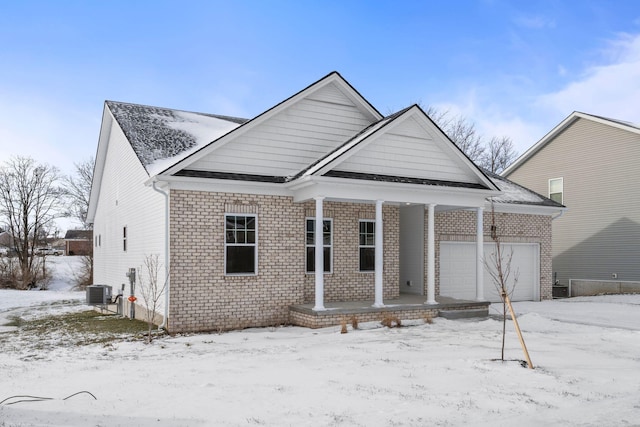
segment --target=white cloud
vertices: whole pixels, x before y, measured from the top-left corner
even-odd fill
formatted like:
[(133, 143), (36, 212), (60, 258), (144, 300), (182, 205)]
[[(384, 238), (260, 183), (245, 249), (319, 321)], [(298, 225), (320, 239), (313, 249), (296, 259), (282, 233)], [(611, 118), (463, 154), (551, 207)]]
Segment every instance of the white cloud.
[(574, 111), (578, 111), (636, 123), (640, 123), (640, 34), (634, 35), (625, 34), (610, 42), (601, 53), (601, 62), (589, 66), (572, 78), (571, 72), (559, 64), (558, 73), (565, 80), (570, 80), (567, 84), (556, 92), (539, 94), (531, 93), (533, 86), (526, 83), (527, 91), (518, 91), (517, 85), (507, 86), (502, 79), (500, 87), (476, 85), (470, 88), (468, 86), (459, 91), (452, 102), (435, 104), (439, 109), (448, 109), (453, 113), (462, 115), (475, 123), (480, 134), (487, 138), (494, 136), (507, 136), (511, 138), (518, 152), (522, 153), (541, 138), (561, 121)]
[(539, 15), (534, 15), (524, 16), (515, 17), (514, 22), (515, 24), (522, 27), (532, 29), (555, 28), (556, 24), (555, 20)]
[(606, 65), (595, 65), (588, 68), (572, 82), (557, 92), (541, 95), (535, 103), (538, 108), (551, 109), (566, 116), (575, 111), (579, 111), (639, 123), (640, 117), (640, 35), (623, 35), (611, 42), (603, 54), (611, 60)]

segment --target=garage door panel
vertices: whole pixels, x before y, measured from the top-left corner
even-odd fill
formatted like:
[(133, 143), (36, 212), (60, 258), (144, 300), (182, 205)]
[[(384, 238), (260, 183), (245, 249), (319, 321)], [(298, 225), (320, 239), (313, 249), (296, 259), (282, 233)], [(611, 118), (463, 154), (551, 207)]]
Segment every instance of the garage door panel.
[[(475, 250), (476, 244), (472, 242), (440, 242), (440, 295), (463, 299), (476, 299), (475, 277), (476, 259)], [(513, 276), (517, 275), (517, 281), (511, 297), (513, 301), (534, 300), (539, 300), (539, 244), (503, 243), (501, 249), (503, 260), (511, 256), (512, 276), (508, 283), (513, 285)], [(485, 300), (495, 302), (500, 301), (499, 292), (494, 283), (493, 279), (485, 264), (484, 281)], [(485, 259), (490, 260), (492, 255), (496, 250), (494, 243), (485, 243), (484, 248)]]

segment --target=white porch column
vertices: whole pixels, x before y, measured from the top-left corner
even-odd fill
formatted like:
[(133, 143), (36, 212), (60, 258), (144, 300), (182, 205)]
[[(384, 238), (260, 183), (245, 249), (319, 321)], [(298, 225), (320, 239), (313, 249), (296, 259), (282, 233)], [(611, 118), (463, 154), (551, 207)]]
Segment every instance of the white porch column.
[(484, 301), (484, 291), (483, 287), (484, 269), (484, 253), (483, 230), (483, 214), (484, 208), (480, 207), (477, 210), (477, 218), (476, 241), (477, 244), (476, 249), (476, 300), (480, 301)]
[(383, 298), (383, 214), (382, 212), (383, 200), (376, 200), (375, 235), (375, 301), (373, 305), (375, 307), (384, 307)]
[(324, 197), (316, 197), (315, 200), (316, 204), (315, 211), (315, 230), (314, 234), (315, 238), (315, 304), (313, 311), (325, 311), (324, 302), (324, 261), (323, 226), (323, 201)]
[(435, 204), (429, 204), (428, 207), (427, 244), (427, 299), (426, 304), (436, 304), (435, 295), (435, 233), (434, 218)]

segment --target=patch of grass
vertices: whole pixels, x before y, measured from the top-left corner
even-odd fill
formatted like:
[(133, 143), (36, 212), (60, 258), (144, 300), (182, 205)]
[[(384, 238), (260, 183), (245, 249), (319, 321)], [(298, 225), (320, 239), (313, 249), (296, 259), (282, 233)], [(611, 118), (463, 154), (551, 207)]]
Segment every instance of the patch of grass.
[(93, 310), (47, 316), (29, 320), (30, 319), (13, 318), (10, 326), (17, 326), (18, 330), (0, 335), (0, 343), (12, 339), (21, 341), (36, 350), (51, 349), (60, 346), (80, 346), (94, 344), (103, 344), (108, 347), (113, 341), (120, 341), (143, 340), (148, 331), (147, 323), (136, 320), (132, 320), (115, 315), (105, 315)]
[(18, 316), (11, 316), (13, 317), (9, 317), (9, 322), (7, 323), (2, 324), (1, 326), (15, 327), (19, 327), (23, 324), (23, 320)]

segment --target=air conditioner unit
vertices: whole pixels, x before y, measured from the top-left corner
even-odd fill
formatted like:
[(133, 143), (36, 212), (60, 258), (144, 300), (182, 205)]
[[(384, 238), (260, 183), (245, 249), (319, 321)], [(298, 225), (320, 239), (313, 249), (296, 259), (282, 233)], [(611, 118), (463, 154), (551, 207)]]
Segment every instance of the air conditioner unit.
[(105, 305), (111, 303), (112, 291), (112, 286), (106, 285), (91, 285), (86, 287), (86, 305)]

